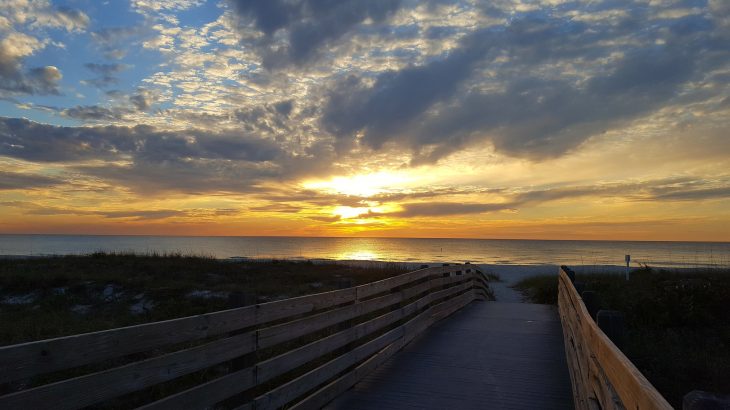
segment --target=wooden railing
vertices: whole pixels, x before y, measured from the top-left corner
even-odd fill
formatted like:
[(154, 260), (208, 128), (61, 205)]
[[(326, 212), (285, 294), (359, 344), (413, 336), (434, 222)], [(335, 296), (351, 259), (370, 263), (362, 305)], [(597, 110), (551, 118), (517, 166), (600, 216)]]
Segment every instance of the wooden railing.
[(142, 406), (146, 409), (206, 408), (216, 406), (239, 409), (318, 408), (352, 385), (431, 325), (476, 299), (486, 299), (489, 292), (485, 276), (469, 264), (426, 268), (356, 287), (172, 320), (8, 346), (0, 348), (0, 386), (10, 393), (0, 396), (0, 409), (71, 409), (108, 404), (115, 408)]
[(664, 398), (606, 335), (598, 326), (589, 313), (567, 272), (567, 268), (561, 267), (559, 272), (558, 305), (563, 330), (566, 356), (571, 379), (576, 409), (627, 409), (634, 410), (655, 409), (668, 410), (672, 408)]

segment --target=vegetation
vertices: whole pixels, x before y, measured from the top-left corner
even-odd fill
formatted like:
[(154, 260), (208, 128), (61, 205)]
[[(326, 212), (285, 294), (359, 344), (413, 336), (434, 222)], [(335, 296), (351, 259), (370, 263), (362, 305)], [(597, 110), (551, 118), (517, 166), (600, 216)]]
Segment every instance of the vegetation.
[[(626, 330), (626, 342), (623, 348), (625, 354), (666, 398), (675, 408), (681, 408), (682, 396), (695, 389), (724, 394), (730, 394), (730, 316), (727, 311), (730, 298), (730, 272), (720, 271), (696, 271), (674, 272), (645, 268), (632, 274), (629, 282), (622, 275), (606, 274), (577, 275), (576, 281), (586, 283), (586, 289), (595, 291), (599, 294), (601, 308), (621, 311), (625, 314)], [(531, 300), (537, 303), (555, 304), (557, 299), (557, 277), (552, 275), (528, 278), (515, 285)]]
[(97, 253), (83, 256), (41, 257), (10, 259), (0, 259), (0, 334), (0, 345), (4, 345), (187, 316), (221, 310), (245, 303), (261, 302), (336, 289), (341, 278), (351, 278), (355, 285), (370, 282), (405, 272), (406, 266), (391, 263), (356, 266), (337, 264), (315, 264), (311, 262), (284, 261), (218, 260), (211, 257), (192, 256), (179, 254), (149, 255), (106, 253)]

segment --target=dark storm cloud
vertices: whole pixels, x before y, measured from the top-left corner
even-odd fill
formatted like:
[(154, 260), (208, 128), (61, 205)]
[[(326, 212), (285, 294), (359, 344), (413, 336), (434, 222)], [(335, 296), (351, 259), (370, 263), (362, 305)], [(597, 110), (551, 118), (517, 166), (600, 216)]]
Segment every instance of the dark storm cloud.
[[(241, 20), (240, 24), (244, 25), (251, 21), (264, 35), (264, 63), (269, 67), (283, 67), (290, 64), (303, 64), (317, 56), (320, 49), (336, 41), (367, 20), (377, 23), (382, 22), (399, 8), (401, 0), (228, 0)], [(288, 40), (285, 44), (274, 44), (274, 34), (283, 29)]]
[[(645, 9), (633, 8), (621, 20), (601, 27), (545, 16), (519, 15), (503, 28), (482, 30), (465, 37), (458, 48), (449, 52), (445, 57), (420, 65), (379, 74), (372, 85), (353, 75), (339, 82), (329, 94), (320, 123), (338, 139), (340, 146), (349, 147), (356, 141), (372, 149), (381, 149), (386, 142), (409, 148), (414, 152), (413, 163), (434, 162), (453, 152), (480, 141), (490, 141), (497, 151), (510, 155), (538, 159), (561, 155), (578, 146), (589, 138), (670, 105), (691, 81), (700, 80), (710, 70), (727, 65), (730, 53), (720, 45), (725, 38), (714, 32), (712, 22), (701, 16), (673, 19), (637, 34), (637, 24), (646, 13)], [(556, 65), (595, 61), (618, 51), (609, 41), (623, 36), (635, 36), (635, 45), (628, 45), (619, 51), (625, 55), (609, 64), (578, 72), (585, 78), (562, 75)], [(479, 85), (485, 82), (475, 75), (489, 68), (494, 70), (493, 84), (501, 85), (485, 91)], [(599, 5), (611, 9), (608, 1)], [(498, 55), (504, 62), (495, 62)]]
[(41, 188), (56, 185), (63, 182), (55, 178), (39, 175), (4, 171), (0, 171), (0, 190), (24, 190), (36, 188)]

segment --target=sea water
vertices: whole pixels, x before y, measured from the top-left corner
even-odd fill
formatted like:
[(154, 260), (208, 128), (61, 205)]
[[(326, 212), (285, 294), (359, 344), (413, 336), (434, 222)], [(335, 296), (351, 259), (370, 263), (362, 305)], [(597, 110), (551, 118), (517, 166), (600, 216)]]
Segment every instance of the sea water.
[(578, 266), (623, 265), (625, 255), (631, 255), (631, 266), (676, 267), (702, 268), (711, 267), (730, 267), (730, 243), (702, 242), (587, 241), (559, 240), (453, 239), (296, 237), (192, 237), (170, 236), (105, 236), (83, 235), (0, 235), (0, 255), (50, 255), (83, 254), (97, 252), (178, 253), (211, 256), (216, 258), (299, 259), (364, 260), (406, 262), (465, 262), (506, 265), (541, 265), (545, 264)]

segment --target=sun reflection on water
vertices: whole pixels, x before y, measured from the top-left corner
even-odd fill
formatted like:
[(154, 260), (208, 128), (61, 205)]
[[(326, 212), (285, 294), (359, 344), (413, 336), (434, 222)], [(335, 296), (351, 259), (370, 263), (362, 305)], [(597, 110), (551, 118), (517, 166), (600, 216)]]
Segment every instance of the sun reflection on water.
[(375, 252), (369, 250), (361, 249), (356, 250), (352, 250), (343, 252), (338, 255), (338, 259), (345, 260), (376, 260), (380, 259), (380, 255)]

